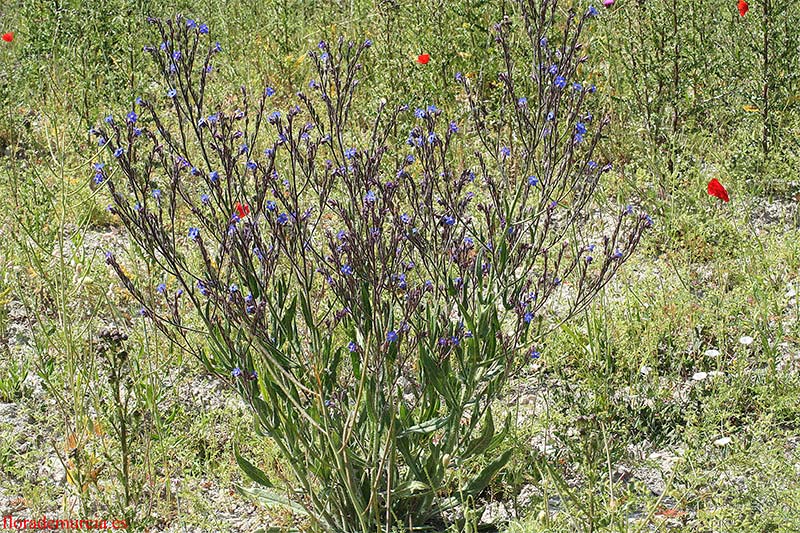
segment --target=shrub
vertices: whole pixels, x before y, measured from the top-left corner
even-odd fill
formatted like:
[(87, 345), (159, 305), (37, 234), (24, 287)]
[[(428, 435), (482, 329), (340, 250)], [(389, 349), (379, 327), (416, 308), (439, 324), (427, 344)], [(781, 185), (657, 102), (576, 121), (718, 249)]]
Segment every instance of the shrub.
[[(237, 453), (239, 464), (258, 485), (248, 493), (307, 515), (314, 528), (336, 531), (361, 531), (394, 525), (413, 528), (444, 520), (445, 513), (466, 500), (476, 500), (511, 456), (503, 444), (509, 421), (498, 423), (492, 406), (511, 376), (532, 357), (539, 357), (538, 343), (552, 326), (582, 310), (632, 253), (650, 219), (629, 206), (611, 215), (593, 200), (601, 177), (611, 166), (592, 159), (607, 119), (596, 120), (585, 108), (594, 87), (581, 83), (581, 31), (596, 9), (558, 21), (555, 1), (519, 4), (519, 30), (506, 18), (494, 27), (504, 69), (499, 76), (503, 94), (502, 107), (494, 110), (466, 75), (455, 75), (466, 91), (473, 129), (445, 119), (435, 104), (414, 110), (382, 100), (373, 114), (358, 107), (359, 74), (371, 41), (323, 43), (309, 54), (315, 77), (284, 113), (271, 109), (275, 91), (268, 87), (255, 99), (243, 87), (239, 102), (213, 105), (204, 99), (220, 44), (207, 43), (209, 28), (189, 19), (151, 20), (162, 44), (146, 48), (162, 71), (167, 89), (139, 100), (123, 122), (110, 117), (92, 131), (118, 171), (97, 163), (95, 181), (106, 184), (114, 202), (111, 208), (146, 256), (162, 268), (165, 278), (153, 289), (133, 282), (110, 251), (106, 260), (142, 307), (141, 314), (240, 393), (255, 412), (256, 429), (274, 440), (293, 471), (288, 498), (277, 492), (268, 476)], [(459, 156), (474, 138), (480, 145), (473, 158)], [(194, 308), (198, 320), (186, 316)]]

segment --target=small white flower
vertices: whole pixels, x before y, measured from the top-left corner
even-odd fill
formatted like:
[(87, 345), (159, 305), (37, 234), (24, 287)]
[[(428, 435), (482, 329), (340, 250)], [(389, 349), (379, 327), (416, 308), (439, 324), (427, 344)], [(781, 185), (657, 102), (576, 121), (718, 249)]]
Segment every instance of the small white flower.
[(724, 372), (720, 371), (712, 371), (708, 372), (708, 378), (712, 378), (721, 377), (724, 375)]
[(696, 372), (691, 378), (695, 381), (700, 381), (705, 380), (708, 375), (706, 372)]
[(743, 346), (748, 346), (752, 344), (754, 340), (752, 337), (748, 336), (744, 336), (739, 339), (740, 344), (745, 345)]
[(714, 445), (719, 447), (723, 447), (727, 445), (733, 440), (729, 437), (723, 437), (714, 441)]
[(643, 376), (647, 376), (652, 370), (652, 368), (648, 366), (642, 366), (640, 370), (640, 372)]
[(707, 357), (711, 357), (716, 358), (714, 357), (719, 357), (721, 353), (719, 350), (713, 349), (709, 349), (705, 351), (704, 355)]

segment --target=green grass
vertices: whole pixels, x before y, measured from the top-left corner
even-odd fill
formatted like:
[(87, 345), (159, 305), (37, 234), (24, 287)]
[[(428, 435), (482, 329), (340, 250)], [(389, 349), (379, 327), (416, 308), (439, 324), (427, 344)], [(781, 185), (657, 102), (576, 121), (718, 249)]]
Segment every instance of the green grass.
[[(0, 48), (0, 238), (0, 402), (15, 402), (18, 415), (0, 424), (0, 508), (17, 498), (15, 514), (74, 516), (110, 514), (127, 517), (136, 529), (181, 524), (218, 532), (232, 528), (220, 508), (247, 509), (261, 525), (289, 526), (296, 521), (283, 510), (252, 506), (232, 490), (243, 479), (233, 456), (233, 441), (278, 484), (290, 471), (252, 427), (252, 415), (234, 402), (233, 392), (212, 392), (223, 401), (205, 405), (186, 396), (205, 377), (198, 362), (185, 358), (133, 314), (132, 303), (102, 265), (103, 246), (130, 246), (105, 210), (106, 198), (89, 186), (96, 147), (89, 145), (85, 130), (108, 112), (124, 109), (137, 94), (150, 91), (154, 73), (140, 48), (153, 40), (143, 16), (182, 12), (207, 22), (226, 51), (217, 67), (217, 96), (232, 94), (240, 84), (256, 89), (266, 80), (277, 87), (282, 106), (309, 78), (304, 53), (322, 39), (371, 37), (376, 43), (363, 81), (373, 102), (384, 96), (414, 104), (434, 101), (447, 111), (461, 109), (452, 76), (457, 71), (492, 79), (494, 55), (487, 27), (501, 15), (501, 3), (466, 0), (436, 3), (209, 0), (201, 3), (103, 0), (95, 2), (0, 2), (0, 30), (15, 30), (16, 40)], [(487, 496), (506, 501), (531, 484), (535, 489), (520, 514), (503, 528), (512, 531), (800, 531), (800, 309), (786, 296), (789, 286), (800, 292), (797, 141), (796, 79), (776, 75), (776, 114), (771, 155), (760, 154), (760, 115), (742, 110), (744, 105), (759, 105), (757, 85), (718, 99), (697, 96), (688, 87), (716, 95), (737, 79), (757, 79), (758, 63), (754, 59), (741, 65), (693, 42), (688, 18), (680, 21), (686, 45), (680, 68), (691, 80), (679, 95), (685, 121), (679, 131), (649, 128), (632, 95), (637, 83), (669, 82), (653, 43), (637, 43), (633, 31), (620, 41), (634, 7), (620, 1), (595, 33), (589, 50), (599, 58), (593, 74), (616, 124), (603, 149), (617, 164), (602, 193), (610, 200), (638, 196), (656, 218), (656, 230), (591, 310), (549, 337), (538, 365), (516, 379), (513, 390), (536, 388), (534, 405), (521, 407), (511, 468), (494, 482)], [(131, 400), (123, 415), (116, 413), (107, 372), (97, 351), (97, 331), (112, 321), (128, 332), (126, 388)], [(706, 0), (698, 6), (725, 13), (724, 22), (703, 19), (712, 39), (747, 33), (740, 20), (728, 17), (728, 3)], [(723, 206), (706, 196), (705, 185), (712, 176), (725, 182), (734, 200)], [(24, 322), (35, 334), (30, 351), (15, 349), (8, 333)], [(47, 463), (57, 453), (71, 463), (66, 481), (53, 483)], [(121, 473), (120, 419), (129, 424), (130, 472)], [(155, 278), (134, 251), (125, 263), (135, 277)], [(630, 70), (627, 53), (636, 53), (652, 76)], [(22, 321), (7, 314), (11, 301), (22, 302), (28, 316)], [(42, 393), (22, 382), (30, 375), (45, 379)], [(423, 69), (413, 59), (422, 51), (432, 53), (432, 63)], [(643, 22), (657, 26), (666, 13), (655, 8)], [(660, 479), (664, 494), (654, 494), (644, 480)], [(722, 376), (695, 382), (694, 373), (720, 371)], [(671, 116), (667, 97), (657, 116)], [(122, 494), (124, 481), (132, 488), (127, 502)], [(800, 33), (795, 27), (786, 36), (795, 43)], [(714, 445), (721, 437), (731, 437), (730, 445)], [(739, 343), (742, 336), (754, 337), (750, 346)], [(666, 467), (654, 452), (671, 458)], [(756, 53), (743, 45), (735, 54)]]

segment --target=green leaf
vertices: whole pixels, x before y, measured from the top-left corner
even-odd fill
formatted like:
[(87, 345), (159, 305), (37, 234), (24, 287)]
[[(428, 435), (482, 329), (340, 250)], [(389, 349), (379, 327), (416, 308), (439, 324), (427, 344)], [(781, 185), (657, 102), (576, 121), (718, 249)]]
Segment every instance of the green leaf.
[(288, 509), (294, 513), (305, 516), (308, 516), (308, 511), (302, 506), (292, 501), (285, 496), (271, 489), (256, 487), (247, 488), (236, 484), (235, 489), (243, 496), (252, 499), (263, 505), (276, 505)]
[(462, 455), (463, 459), (485, 452), (491, 443), (495, 433), (495, 428), (491, 411), (488, 411), (481, 434), (478, 438), (474, 439), (467, 447)]
[(417, 480), (409, 480), (399, 483), (392, 491), (393, 497), (406, 498), (419, 493), (429, 492), (430, 490), (429, 485)]
[(237, 445), (234, 445), (234, 452), (236, 460), (239, 466), (250, 479), (255, 482), (264, 487), (270, 488), (274, 487), (264, 472), (251, 463), (246, 459), (240, 455)]
[(440, 417), (426, 421), (408, 428), (401, 432), (397, 437), (403, 437), (415, 433), (425, 434), (434, 432), (447, 424), (449, 417)]
[(460, 491), (465, 495), (470, 495), (474, 496), (480, 493), (489, 483), (496, 474), (504, 467), (511, 457), (512, 451), (513, 450), (509, 449), (493, 462), (489, 464)]

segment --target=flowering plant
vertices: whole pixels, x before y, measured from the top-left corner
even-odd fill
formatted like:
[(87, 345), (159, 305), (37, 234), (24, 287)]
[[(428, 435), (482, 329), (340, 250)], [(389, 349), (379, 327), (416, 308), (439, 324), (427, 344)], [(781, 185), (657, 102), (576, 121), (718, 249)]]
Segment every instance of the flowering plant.
[[(239, 106), (212, 106), (205, 98), (219, 44), (206, 43), (210, 29), (190, 19), (152, 20), (162, 44), (145, 48), (159, 65), (167, 86), (163, 93), (139, 99), (122, 123), (111, 117), (92, 131), (119, 172), (97, 163), (95, 181), (108, 187), (116, 214), (143, 252), (164, 271), (164, 279), (151, 291), (133, 282), (111, 252), (106, 259), (142, 309), (167, 336), (235, 388), (254, 410), (257, 430), (272, 438), (292, 469), (288, 497), (277, 492), (267, 474), (237, 454), (237, 461), (257, 486), (244, 491), (263, 500), (290, 506), (318, 529), (358, 532), (394, 524), (412, 528), (442, 521), (446, 510), (479, 496), (511, 456), (503, 445), (508, 424), (497, 424), (493, 404), (514, 372), (538, 353), (536, 344), (554, 324), (582, 310), (632, 253), (650, 219), (627, 208), (603, 219), (592, 200), (601, 177), (611, 166), (592, 160), (604, 124), (583, 110), (594, 88), (579, 81), (581, 31), (596, 9), (568, 17), (560, 44), (550, 45), (546, 34), (554, 26), (555, 0), (534, 11), (529, 3), (519, 4), (523, 33), (534, 45), (534, 69), (518, 75), (512, 62), (514, 36), (509, 18), (494, 27), (503, 57), (504, 112), (497, 121), (465, 75), (455, 75), (466, 91), (474, 124), (471, 131), (482, 146), (471, 162), (455, 157), (465, 127), (445, 118), (435, 104), (414, 110), (382, 100), (363, 131), (364, 115), (355, 104), (363, 57), (373, 42), (322, 42), (309, 56), (316, 75), (285, 112), (270, 109), (277, 92), (268, 86), (255, 100), (243, 87)], [(195, 309), (199, 321), (187, 318), (186, 307)], [(396, 137), (400, 128), (408, 128), (408, 138)]]

